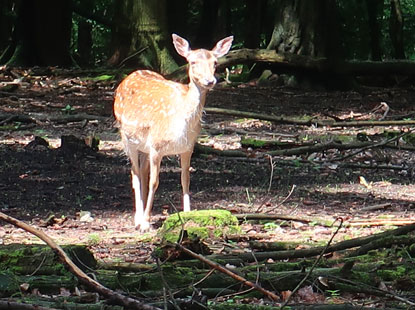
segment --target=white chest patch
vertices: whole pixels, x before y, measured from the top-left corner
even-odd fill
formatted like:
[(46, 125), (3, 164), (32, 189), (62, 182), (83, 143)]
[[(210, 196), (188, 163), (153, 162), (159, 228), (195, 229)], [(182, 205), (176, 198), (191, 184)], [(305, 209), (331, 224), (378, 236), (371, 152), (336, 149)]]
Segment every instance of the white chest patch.
[(187, 137), (187, 120), (182, 118), (176, 118), (172, 120), (172, 125), (171, 130), (175, 141), (179, 141)]

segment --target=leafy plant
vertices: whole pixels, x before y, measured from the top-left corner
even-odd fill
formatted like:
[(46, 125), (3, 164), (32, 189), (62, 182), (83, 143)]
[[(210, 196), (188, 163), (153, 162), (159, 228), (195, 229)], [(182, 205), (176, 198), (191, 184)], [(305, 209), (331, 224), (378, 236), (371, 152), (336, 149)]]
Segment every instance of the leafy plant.
[(101, 242), (101, 238), (99, 234), (95, 233), (91, 233), (88, 237), (87, 244), (90, 246), (97, 245)]
[(66, 107), (60, 110), (62, 111), (66, 114), (68, 114), (72, 113), (75, 109), (75, 108), (68, 104), (69, 105), (64, 106)]
[(280, 226), (274, 222), (268, 222), (264, 224), (264, 229), (267, 230), (274, 230)]

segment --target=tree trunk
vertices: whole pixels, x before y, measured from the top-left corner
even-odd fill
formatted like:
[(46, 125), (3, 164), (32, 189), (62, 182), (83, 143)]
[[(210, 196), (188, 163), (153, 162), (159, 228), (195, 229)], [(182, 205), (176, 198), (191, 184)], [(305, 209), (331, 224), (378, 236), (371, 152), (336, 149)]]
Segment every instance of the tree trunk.
[(30, 66), (38, 65), (41, 66), (67, 66), (72, 64), (69, 51), (70, 47), (71, 30), (72, 4), (70, 0), (59, 1), (47, 0), (28, 0), (21, 2), (18, 12), (16, 30), (16, 48), (12, 57), (7, 63), (11, 65)]
[(370, 37), (370, 41), (371, 59), (375, 61), (382, 61), (381, 38), (381, 32), (380, 25), (378, 17), (383, 11), (383, 2), (376, 0), (366, 0), (366, 3), (368, 15), (368, 25)]
[[(278, 11), (276, 12), (274, 28), (271, 40), (268, 45), (268, 49), (274, 49), (280, 52), (318, 57), (322, 57), (337, 56), (338, 50), (338, 39), (336, 39), (338, 26), (335, 20), (336, 11), (335, 2), (332, 0), (323, 0), (325, 1), (315, 0), (303, 1), (297, 0), (278, 0)], [(334, 50), (337, 54), (333, 54)]]
[[(271, 39), (268, 45), (267, 49), (272, 49), (278, 52), (316, 57), (325, 57), (330, 65), (334, 66), (343, 58), (341, 51), (339, 37), (339, 23), (338, 23), (336, 2), (333, 0), (310, 0), (306, 1), (296, 0), (277, 0), (274, 28)], [(291, 79), (296, 86), (297, 83), (330, 84), (334, 82), (343, 85), (344, 83), (340, 77), (331, 75), (328, 69), (327, 76), (321, 76), (311, 75), (304, 73), (295, 77), (298, 79)]]
[(389, 27), (390, 36), (394, 52), (394, 57), (397, 59), (405, 59), (404, 45), (403, 40), (403, 16), (401, 7), (400, 0), (391, 0), (390, 3), (391, 11)]
[(113, 30), (113, 40), (114, 52), (108, 63), (112, 65), (126, 64), (130, 66), (147, 68), (165, 74), (173, 71), (177, 66), (170, 53), (170, 49), (172, 48), (171, 39), (167, 32), (166, 1), (140, 0), (141, 1), (129, 0), (124, 0), (117, 8), (115, 19), (115, 25), (122, 25)]
[[(92, 47), (93, 43), (92, 36), (92, 24), (85, 18), (80, 18), (78, 25), (77, 49), (78, 63), (80, 66), (90, 65), (92, 61)], [(92, 12), (94, 7), (92, 1), (83, 1), (81, 4), (86, 12), (87, 11)]]

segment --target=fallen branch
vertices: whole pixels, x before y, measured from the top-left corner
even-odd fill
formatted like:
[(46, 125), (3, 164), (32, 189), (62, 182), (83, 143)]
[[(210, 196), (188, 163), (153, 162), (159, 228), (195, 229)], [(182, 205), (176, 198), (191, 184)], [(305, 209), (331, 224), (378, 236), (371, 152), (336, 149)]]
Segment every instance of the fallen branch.
[(285, 117), (259, 113), (244, 111), (211, 107), (205, 107), (204, 110), (208, 113), (226, 115), (240, 117), (257, 119), (261, 120), (270, 121), (276, 124), (286, 124), (297, 125), (310, 126), (315, 125), (321, 127), (327, 126), (328, 127), (352, 127), (375, 126), (400, 126), (415, 125), (415, 120), (374, 120), (352, 121), (335, 121), (310, 119), (308, 120), (299, 120)]
[(288, 215), (278, 214), (274, 214), (254, 213), (249, 213), (247, 214), (235, 214), (236, 218), (241, 221), (252, 220), (280, 220), (295, 221), (305, 223), (309, 223), (315, 220), (309, 219), (292, 216)]
[(386, 139), (379, 142), (375, 143), (374, 144), (362, 147), (361, 149), (354, 152), (350, 154), (344, 155), (346, 156), (337, 157), (329, 161), (341, 161), (348, 158), (352, 157), (358, 154), (367, 149), (378, 147), (382, 147), (387, 145), (395, 141), (400, 141), (398, 140), (409, 134), (413, 131), (411, 130), (407, 130), (409, 131), (400, 134), (396, 136), (389, 139)]
[[(388, 236), (399, 236), (415, 230), (415, 223), (381, 233), (354, 239), (342, 241), (330, 246), (325, 250), (325, 254), (339, 251), (361, 246), (378, 239), (384, 238)], [(316, 247), (308, 249), (291, 250), (281, 251), (259, 252), (255, 253), (256, 259), (259, 261), (263, 261), (269, 259), (278, 260), (299, 258), (312, 257), (320, 254), (325, 247)], [(251, 262), (253, 261), (251, 253), (238, 253), (237, 258), (246, 262)], [(217, 260), (221, 259), (226, 261), (232, 259), (232, 256), (216, 255), (211, 255), (207, 258), (213, 261), (213, 259)]]
[(160, 310), (160, 309), (113, 291), (100, 284), (100, 283), (92, 279), (87, 275), (77, 266), (73, 263), (69, 257), (51, 238), (41, 231), (36, 229), (25, 223), (7, 215), (1, 212), (0, 213), (0, 219), (24, 230), (36, 236), (50, 246), (60, 259), (68, 268), (81, 282), (101, 295), (107, 298), (112, 302), (127, 308), (145, 310)]
[(0, 301), (0, 310), (59, 310), (55, 308), (45, 307), (43, 307), (38, 305), (24, 304), (26, 303), (7, 301)]
[(177, 247), (184, 252), (189, 255), (193, 257), (219, 271), (246, 285), (255, 289), (272, 299), (272, 300), (277, 301), (280, 299), (279, 296), (275, 295), (275, 294), (244, 278), (240, 276), (226, 268), (222, 266), (217, 263), (210, 260), (202, 256), (197, 254), (190, 250), (177, 243), (176, 242), (176, 247)]
[(414, 223), (414, 219), (377, 219), (375, 220), (352, 220), (348, 225), (348, 226), (353, 227), (361, 227), (366, 226), (364, 227), (379, 226), (401, 226), (408, 225)]
[(364, 148), (369, 148), (376, 145), (378, 143), (368, 142), (357, 142), (344, 144), (332, 141), (327, 143), (321, 143), (309, 146), (303, 146), (295, 148), (289, 149), (270, 151), (267, 152), (268, 155), (274, 156), (278, 155), (279, 156), (287, 156), (307, 154), (326, 151), (331, 149), (335, 149), (343, 151), (346, 150)]
[(382, 76), (394, 74), (413, 76), (415, 70), (415, 64), (413, 61), (403, 60), (377, 61), (360, 61), (352, 60), (340, 62), (333, 65), (333, 62), (326, 58), (322, 57), (315, 57), (286, 53), (280, 53), (275, 50), (261, 49), (248, 49), (244, 48), (231, 51), (225, 56), (219, 59), (218, 64), (219, 69), (233, 65), (246, 63), (249, 64), (258, 62), (270, 64), (283, 70), (308, 70), (321, 73), (329, 71), (336, 74), (349, 75), (371, 75)]
[(228, 157), (246, 157), (247, 153), (244, 152), (239, 150), (221, 150), (215, 149), (211, 147), (205, 146), (198, 143), (196, 143), (195, 146), (194, 150), (195, 154), (199, 154), (214, 155)]
[(0, 122), (2, 123), (14, 121), (18, 122), (27, 123), (51, 122), (62, 123), (87, 121), (96, 121), (94, 120), (105, 121), (111, 119), (105, 116), (93, 115), (82, 113), (78, 114), (58, 115), (50, 115), (38, 113), (31, 113), (29, 114), (0, 114)]

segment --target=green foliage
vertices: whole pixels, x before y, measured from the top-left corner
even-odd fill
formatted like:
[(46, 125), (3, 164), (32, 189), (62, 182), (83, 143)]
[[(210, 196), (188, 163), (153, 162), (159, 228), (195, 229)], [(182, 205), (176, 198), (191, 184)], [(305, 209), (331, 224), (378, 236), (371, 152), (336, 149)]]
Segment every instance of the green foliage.
[[(79, 47), (78, 42), (78, 38), (81, 22), (87, 22), (91, 27), (91, 36), (92, 40), (91, 53), (91, 59), (87, 60), (89, 64), (100, 65), (110, 56), (109, 51), (110, 51), (109, 47), (111, 39), (111, 29), (107, 26), (92, 19), (87, 18), (78, 14), (74, 13), (72, 19), (72, 36), (71, 53), (75, 56), (74, 59), (78, 60)], [(108, 20), (109, 23), (112, 20), (114, 12), (114, 1), (108, 0), (90, 0), (88, 1), (74, 0), (74, 6), (80, 8), (81, 10), (89, 13), (93, 16), (98, 16), (104, 20)]]
[[(368, 9), (365, 1), (352, 0), (350, 1), (345, 1), (337, 0), (340, 18), (342, 35), (342, 44), (344, 48), (345, 57), (349, 59), (369, 59), (371, 54), (370, 47), (371, 37), (368, 22)], [(403, 18), (403, 29), (406, 58), (413, 60), (415, 59), (415, 38), (413, 34), (415, 30), (415, 2), (412, 0), (402, 0), (401, 3)], [(383, 59), (392, 58), (393, 54), (393, 47), (391, 41), (389, 32), (390, 12), (390, 1), (384, 0), (381, 10), (377, 15), (377, 19), (380, 27), (381, 36), (380, 41)]]

